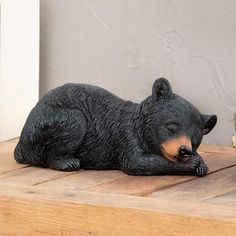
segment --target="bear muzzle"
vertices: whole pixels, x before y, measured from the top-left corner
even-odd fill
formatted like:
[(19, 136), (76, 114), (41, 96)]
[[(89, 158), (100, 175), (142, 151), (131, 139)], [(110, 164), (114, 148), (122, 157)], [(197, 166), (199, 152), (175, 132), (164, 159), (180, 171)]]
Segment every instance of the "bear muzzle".
[(187, 136), (181, 135), (183, 136), (176, 137), (165, 141), (161, 146), (161, 150), (164, 156), (171, 161), (175, 163), (182, 162), (184, 162), (188, 160), (192, 154), (192, 146), (191, 141)]

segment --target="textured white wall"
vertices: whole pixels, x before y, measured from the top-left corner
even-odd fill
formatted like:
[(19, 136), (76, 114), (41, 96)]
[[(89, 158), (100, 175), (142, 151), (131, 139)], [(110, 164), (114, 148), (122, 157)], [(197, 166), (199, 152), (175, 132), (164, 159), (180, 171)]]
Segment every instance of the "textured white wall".
[(0, 141), (10, 139), (19, 136), (29, 112), (38, 100), (39, 94), (39, 0), (0, 0), (1, 12), (0, 56)]
[(189, 100), (203, 112), (208, 113), (217, 113), (219, 120), (216, 129), (203, 141), (208, 142), (230, 145), (232, 136), (234, 132), (233, 119), (233, 113), (236, 108), (236, 22), (236, 1), (232, 0), (138, 0), (121, 1), (117, 0), (41, 0), (41, 96), (51, 89), (66, 82), (75, 82), (95, 84), (106, 88), (124, 98), (138, 102), (150, 94), (153, 81), (159, 77), (166, 77), (171, 81), (174, 91)]

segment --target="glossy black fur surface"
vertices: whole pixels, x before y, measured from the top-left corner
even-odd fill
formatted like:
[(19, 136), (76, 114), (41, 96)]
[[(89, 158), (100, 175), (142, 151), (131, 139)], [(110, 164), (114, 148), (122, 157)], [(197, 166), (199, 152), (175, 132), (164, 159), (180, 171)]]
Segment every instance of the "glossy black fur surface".
[[(128, 174), (139, 175), (160, 175), (164, 174), (197, 175), (202, 176), (207, 174), (208, 168), (196, 150), (201, 142), (203, 135), (209, 133), (216, 124), (216, 116), (209, 116), (203, 115), (193, 106), (185, 100), (172, 92), (169, 82), (165, 79), (157, 79), (153, 85), (152, 94), (139, 104), (124, 100), (101, 88), (94, 86), (82, 84), (66, 84), (51, 91), (40, 100), (29, 115), (22, 132), (14, 154), (17, 162), (66, 171), (77, 170), (81, 168), (88, 169), (119, 169)], [(164, 157), (161, 150), (161, 146), (164, 141), (180, 134), (187, 135), (192, 141), (192, 155), (188, 161), (176, 164)]]

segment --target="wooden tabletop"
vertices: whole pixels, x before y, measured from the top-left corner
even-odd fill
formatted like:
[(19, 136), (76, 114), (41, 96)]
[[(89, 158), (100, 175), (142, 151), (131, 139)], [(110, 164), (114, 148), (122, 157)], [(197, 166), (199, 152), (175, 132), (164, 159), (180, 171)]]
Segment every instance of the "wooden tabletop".
[(17, 164), (13, 157), (13, 152), (17, 139), (6, 142), (0, 143), (0, 235), (107, 235), (156, 235), (186, 235), (190, 236), (217, 235), (236, 235), (236, 150), (232, 148), (203, 144), (200, 149), (201, 153), (209, 167), (210, 172), (206, 177), (182, 176), (129, 176), (119, 171), (88, 171), (82, 170), (75, 172), (63, 172)]

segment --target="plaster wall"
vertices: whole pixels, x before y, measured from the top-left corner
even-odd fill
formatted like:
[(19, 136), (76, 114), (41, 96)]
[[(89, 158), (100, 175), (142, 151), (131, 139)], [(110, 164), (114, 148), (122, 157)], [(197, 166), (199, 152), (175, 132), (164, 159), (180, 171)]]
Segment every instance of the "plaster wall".
[(204, 113), (217, 114), (219, 122), (213, 132), (205, 137), (204, 142), (231, 145), (231, 138), (234, 133), (233, 114), (236, 108), (236, 1), (232, 0), (146, 0), (131, 0), (127, 1), (113, 0), (41, 0), (41, 38), (40, 95), (43, 96), (48, 90), (67, 82), (74, 82), (95, 84), (103, 87), (126, 99), (134, 101), (140, 101), (150, 94), (153, 81), (159, 77), (166, 77), (171, 81), (174, 91), (187, 99), (200, 109)]
[(38, 100), (39, 94), (39, 0), (0, 0), (1, 12), (1, 17), (0, 26), (1, 30), (0, 37), (0, 141), (11, 139), (19, 136), (26, 119), (30, 111)]

